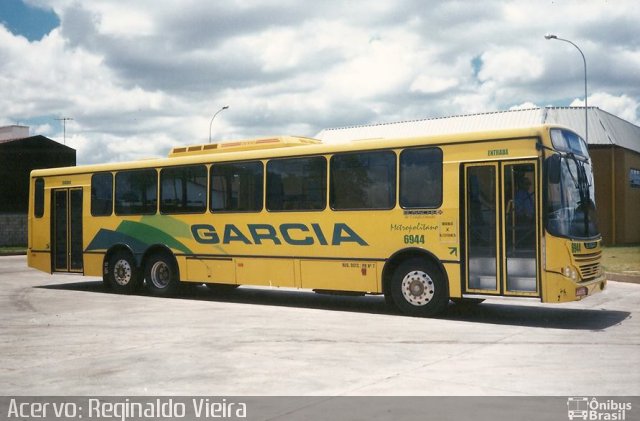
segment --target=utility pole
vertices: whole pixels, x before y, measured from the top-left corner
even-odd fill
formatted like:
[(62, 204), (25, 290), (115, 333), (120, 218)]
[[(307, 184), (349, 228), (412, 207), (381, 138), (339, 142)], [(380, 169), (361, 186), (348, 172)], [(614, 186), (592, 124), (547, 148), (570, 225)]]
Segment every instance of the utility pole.
[(66, 122), (70, 120), (73, 120), (73, 118), (67, 117), (60, 117), (62, 118), (57, 118), (54, 120), (61, 121), (62, 121), (63, 125), (63, 141), (66, 146)]

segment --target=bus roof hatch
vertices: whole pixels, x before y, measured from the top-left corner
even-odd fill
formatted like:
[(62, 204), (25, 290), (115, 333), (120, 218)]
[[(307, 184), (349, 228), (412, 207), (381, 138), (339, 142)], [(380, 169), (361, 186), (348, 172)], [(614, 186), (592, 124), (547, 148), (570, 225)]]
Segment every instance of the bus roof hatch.
[(287, 136), (276, 136), (278, 137), (263, 138), (247, 140), (229, 141), (225, 142), (208, 144), (178, 147), (173, 148), (168, 156), (169, 158), (229, 152), (248, 151), (253, 150), (278, 148), (322, 144), (320, 140), (310, 138)]

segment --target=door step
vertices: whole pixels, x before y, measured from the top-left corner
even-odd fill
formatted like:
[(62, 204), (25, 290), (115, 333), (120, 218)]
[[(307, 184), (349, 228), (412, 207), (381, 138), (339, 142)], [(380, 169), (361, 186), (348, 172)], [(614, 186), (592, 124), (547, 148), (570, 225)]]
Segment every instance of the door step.
[(509, 276), (507, 282), (507, 287), (509, 292), (517, 291), (534, 292), (537, 290), (536, 279), (535, 277), (529, 277)]
[(473, 289), (477, 289), (494, 290), (496, 289), (497, 281), (495, 276), (489, 275), (481, 275), (470, 278), (470, 282), (469, 287)]
[[(537, 289), (536, 277), (514, 276), (509, 276), (507, 284), (507, 290), (510, 292), (515, 292), (519, 291), (526, 292), (535, 292)], [(478, 275), (471, 278), (469, 286), (472, 289), (496, 290), (496, 277), (493, 275)]]

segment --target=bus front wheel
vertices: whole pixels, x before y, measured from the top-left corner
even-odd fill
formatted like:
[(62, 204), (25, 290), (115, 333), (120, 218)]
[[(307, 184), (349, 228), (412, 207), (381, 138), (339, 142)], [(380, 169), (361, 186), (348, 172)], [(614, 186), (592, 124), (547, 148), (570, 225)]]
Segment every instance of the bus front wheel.
[(168, 256), (164, 254), (157, 254), (150, 257), (146, 263), (145, 268), (145, 274), (146, 286), (150, 293), (157, 296), (170, 296), (177, 292), (179, 285), (178, 271), (174, 261)]
[(420, 258), (411, 258), (400, 264), (394, 272), (391, 287), (391, 294), (393, 301), (400, 310), (407, 315), (427, 317), (434, 316), (444, 312), (448, 305), (448, 289), (442, 273), (432, 264)]
[(135, 260), (131, 254), (123, 251), (119, 251), (110, 258), (107, 265), (107, 272), (105, 275), (106, 282), (113, 291), (123, 294), (130, 294), (135, 292), (140, 288), (142, 281)]

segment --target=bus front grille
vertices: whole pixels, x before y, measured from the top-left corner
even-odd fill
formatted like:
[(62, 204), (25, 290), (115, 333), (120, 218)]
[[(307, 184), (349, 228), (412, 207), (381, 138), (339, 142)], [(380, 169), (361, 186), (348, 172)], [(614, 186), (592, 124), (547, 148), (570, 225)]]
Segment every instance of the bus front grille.
[(580, 273), (582, 281), (590, 281), (596, 278), (600, 271), (600, 263), (602, 252), (598, 250), (598, 252), (586, 254), (574, 254), (573, 257)]
[(581, 277), (583, 281), (589, 281), (595, 279), (598, 275), (600, 271), (599, 268), (600, 268), (600, 264), (599, 263), (595, 263), (595, 264), (586, 265), (582, 265), (578, 267)]

